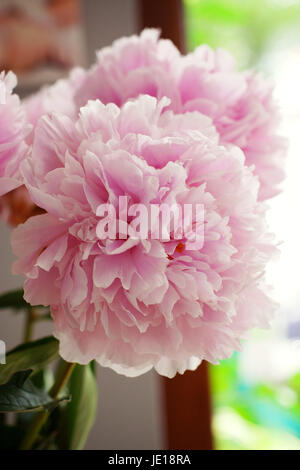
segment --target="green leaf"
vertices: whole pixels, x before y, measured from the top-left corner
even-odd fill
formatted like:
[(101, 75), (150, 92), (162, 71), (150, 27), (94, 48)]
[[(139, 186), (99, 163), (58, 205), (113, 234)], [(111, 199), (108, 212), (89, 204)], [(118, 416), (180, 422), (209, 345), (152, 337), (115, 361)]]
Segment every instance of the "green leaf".
[(24, 299), (24, 293), (23, 289), (16, 289), (18, 290), (11, 291), (1, 295), (0, 298), (0, 309), (8, 308), (12, 308), (16, 310), (18, 310), (30, 307), (30, 306)]
[(72, 401), (68, 403), (62, 413), (62, 421), (59, 427), (59, 432), (57, 441), (60, 449), (79, 450), (83, 448), (91, 428), (95, 420), (97, 407), (98, 395), (97, 383), (90, 364), (86, 365), (81, 365), (77, 364), (72, 373), (69, 383), (69, 391), (72, 397)]
[(30, 370), (20, 371), (14, 374), (6, 384), (0, 386), (0, 412), (29, 412), (44, 409), (50, 412), (60, 403), (64, 401), (68, 401), (70, 397), (64, 397), (59, 399), (53, 400), (46, 392), (35, 387), (29, 377), (33, 370), (29, 369)]
[(34, 373), (38, 372), (40, 370), (47, 364), (53, 361), (58, 355), (58, 342), (55, 338), (51, 336), (31, 342), (25, 343), (9, 352), (6, 356), (6, 364), (0, 366), (0, 384), (6, 383), (14, 373), (21, 370), (32, 369)]
[(53, 372), (51, 368), (47, 367), (45, 368), (40, 370), (33, 374), (34, 375), (30, 378), (35, 386), (46, 390), (50, 390), (55, 380)]

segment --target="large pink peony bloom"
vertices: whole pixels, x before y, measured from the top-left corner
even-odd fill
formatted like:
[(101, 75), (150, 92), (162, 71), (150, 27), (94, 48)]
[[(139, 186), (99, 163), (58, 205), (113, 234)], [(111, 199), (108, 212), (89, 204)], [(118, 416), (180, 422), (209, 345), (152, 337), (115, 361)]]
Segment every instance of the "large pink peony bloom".
[[(12, 191), (11, 189), (23, 183), (18, 170), (20, 160), (26, 157), (28, 146), (32, 144), (35, 130), (38, 120), (44, 115), (53, 111), (61, 112), (75, 119), (78, 114), (78, 108), (74, 100), (74, 95), (85, 77), (85, 73), (83, 69), (79, 68), (74, 68), (71, 72), (68, 78), (59, 80), (51, 86), (46, 86), (22, 101), (21, 106), (16, 95), (9, 97), (12, 115), (11, 122), (11, 134), (7, 133), (7, 128), (3, 132), (5, 139), (10, 139), (12, 134), (16, 140), (11, 142), (12, 146), (10, 150), (10, 154), (6, 153), (8, 165), (4, 168), (7, 174), (11, 168), (10, 173), (14, 174), (17, 178), (6, 180), (4, 186), (4, 178), (1, 182), (2, 194), (10, 191), (0, 198), (0, 218), (10, 225), (15, 226), (26, 221), (31, 216), (43, 211), (35, 205), (31, 199), (25, 186), (18, 187)], [(9, 85), (8, 90), (10, 92), (15, 83), (15, 76), (12, 74), (5, 79)], [(20, 145), (17, 143), (19, 139), (23, 139), (26, 137), (25, 142)], [(3, 109), (3, 120), (8, 118)], [(25, 128), (25, 115), (29, 126)]]
[[(164, 111), (171, 103), (166, 99), (159, 101), (149, 96), (143, 96), (136, 100), (127, 102), (121, 109), (113, 104), (105, 105), (99, 101), (91, 101), (81, 109), (77, 123), (65, 115), (55, 114), (40, 119), (35, 131), (32, 159), (22, 164), (25, 182), (33, 201), (47, 212), (31, 218), (14, 231), (12, 241), (14, 250), (19, 259), (14, 266), (14, 272), (26, 274), (25, 297), (31, 304), (50, 305), (54, 323), (54, 333), (60, 342), (60, 354), (68, 361), (86, 363), (93, 359), (128, 376), (136, 376), (154, 367), (160, 374), (170, 377), (196, 367), (204, 359), (214, 363), (231, 355), (233, 351), (240, 348), (240, 340), (251, 327), (266, 327), (275, 307), (267, 296), (263, 278), (265, 264), (275, 250), (266, 232), (263, 203), (257, 201), (259, 184), (251, 169), (246, 166), (243, 152), (235, 146), (220, 147), (217, 134), (209, 119), (197, 112), (174, 115), (172, 111)], [(204, 246), (200, 249), (187, 249), (187, 238), (156, 239), (120, 238), (114, 240), (98, 236), (99, 204), (110, 203), (118, 210), (119, 196), (127, 196), (129, 206), (135, 203), (177, 205), (201, 203), (204, 207)]]
[(44, 115), (55, 111), (69, 116), (75, 119), (78, 114), (78, 107), (74, 100), (74, 97), (79, 87), (82, 83), (86, 75), (84, 70), (79, 67), (75, 67), (70, 73), (69, 77), (59, 80), (52, 85), (43, 87), (37, 92), (31, 95), (27, 98), (23, 100), (23, 104), (27, 117), (28, 121), (32, 126), (32, 131), (27, 138), (27, 142), (31, 144), (32, 143), (34, 131), (39, 119)]
[(17, 95), (12, 93), (13, 89), (17, 84), (16, 76), (10, 71), (6, 76), (3, 71), (0, 75), (0, 196), (1, 196), (16, 188), (22, 184), (22, 180), (19, 170), (20, 163), (26, 157), (29, 147), (25, 144), (24, 140), (30, 129), (26, 121), (25, 113), (21, 106), (20, 101)]
[(158, 30), (146, 29), (138, 36), (134, 35), (130, 37), (116, 40), (111, 47), (106, 47), (98, 51), (96, 63), (91, 67), (75, 95), (75, 99), (78, 106), (83, 106), (91, 99), (99, 99), (105, 104), (112, 102), (120, 106), (129, 99), (146, 93), (159, 99), (167, 95), (172, 101), (172, 108), (180, 109), (180, 96), (179, 91), (174, 81), (174, 67), (180, 57), (180, 53), (170, 40), (158, 40), (159, 36)]
[(214, 51), (207, 46), (201, 46), (186, 56), (182, 56), (173, 44), (166, 40), (159, 40), (159, 32), (155, 30), (144, 30), (141, 35), (117, 40), (112, 47), (98, 51), (96, 64), (92, 67), (75, 96), (78, 106), (85, 105), (88, 99), (99, 99), (105, 104), (111, 102), (121, 105), (128, 99), (144, 93), (159, 98), (166, 96), (171, 99), (170, 107), (175, 113), (197, 110), (212, 118), (223, 143), (228, 142), (237, 145), (244, 151), (247, 165), (254, 165), (254, 171), (259, 177), (261, 185), (259, 192), (259, 199), (270, 198), (279, 192), (278, 184), (282, 181), (284, 175), (282, 169), (286, 148), (286, 141), (278, 133), (278, 111), (272, 96), (272, 84), (260, 76), (248, 71), (243, 73), (238, 72), (234, 58), (226, 51), (220, 48)]

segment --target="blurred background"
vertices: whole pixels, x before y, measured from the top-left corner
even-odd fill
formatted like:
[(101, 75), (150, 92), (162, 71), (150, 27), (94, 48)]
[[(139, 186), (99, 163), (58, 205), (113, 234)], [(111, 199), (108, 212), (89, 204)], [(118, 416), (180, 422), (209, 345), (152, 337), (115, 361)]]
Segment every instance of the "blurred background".
[[(281, 258), (268, 269), (269, 282), (274, 286), (274, 296), (280, 305), (272, 330), (267, 332), (254, 332), (241, 353), (215, 367), (201, 366), (196, 373), (187, 373), (170, 381), (152, 372), (135, 379), (126, 379), (107, 369), (98, 369), (99, 393), (99, 406), (97, 420), (87, 444), (87, 449), (160, 449), (164, 448), (235, 449), (300, 449), (300, 290), (299, 286), (300, 238), (299, 208), (300, 196), (299, 174), (300, 98), (300, 0), (109, 0), (0, 0), (0, 69), (13, 70), (19, 77), (19, 92), (24, 96), (64, 75), (75, 65), (89, 66), (94, 60), (95, 50), (107, 45), (120, 36), (137, 33), (145, 26), (157, 26), (161, 28), (163, 37), (170, 37), (180, 49), (188, 52), (203, 43), (216, 47), (225, 47), (236, 57), (240, 68), (254, 67), (274, 79), (276, 97), (282, 109), (282, 133), (291, 139), (283, 193), (270, 202), (269, 224), (281, 245)], [(22, 280), (10, 275), (12, 258), (9, 248), (9, 229), (0, 221), (1, 264), (0, 269), (0, 293), (21, 285)], [(10, 349), (20, 341), (22, 325), (19, 319), (5, 311), (0, 321), (0, 337)], [(43, 325), (37, 334), (42, 335), (52, 332)]]
[(191, 50), (201, 43), (207, 43), (214, 47), (225, 47), (235, 55), (241, 68), (253, 67), (273, 78), (275, 86), (275, 95), (281, 107), (283, 116), (282, 133), (289, 137), (290, 143), (283, 193), (270, 202), (269, 224), (281, 245), (281, 259), (269, 267), (268, 276), (270, 284), (274, 286), (274, 296), (280, 305), (272, 330), (267, 332), (255, 332), (240, 354), (216, 367), (210, 367), (211, 386), (213, 401), (213, 428), (216, 449), (300, 449), (300, 290), (299, 286), (300, 236), (299, 210), (300, 192), (298, 177), (300, 172), (299, 149), (300, 105), (300, 2), (295, 0), (198, 0), (185, 0), (185, 31), (187, 48)]

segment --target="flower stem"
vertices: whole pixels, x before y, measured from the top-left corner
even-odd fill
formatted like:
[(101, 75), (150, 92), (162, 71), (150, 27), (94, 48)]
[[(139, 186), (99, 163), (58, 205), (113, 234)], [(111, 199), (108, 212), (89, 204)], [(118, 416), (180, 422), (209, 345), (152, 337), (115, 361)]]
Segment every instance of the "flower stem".
[[(20, 450), (28, 450), (32, 448), (43, 426), (47, 419), (50, 414), (50, 412), (46, 410), (41, 410), (43, 411), (37, 413), (28, 427), (28, 431), (21, 443)], [(69, 363), (64, 361), (62, 367), (61, 367), (55, 382), (50, 390), (49, 395), (54, 399), (56, 399), (68, 381), (76, 364), (74, 363)]]
[(34, 323), (36, 319), (36, 313), (35, 309), (31, 307), (32, 308), (28, 308), (27, 313), (25, 328), (24, 337), (24, 342), (28, 342), (32, 340), (33, 335), (33, 331)]
[(57, 377), (55, 382), (52, 387), (49, 393), (49, 394), (53, 399), (57, 398), (59, 394), (67, 383), (71, 375), (76, 364), (77, 363), (69, 363), (65, 361), (63, 361)]

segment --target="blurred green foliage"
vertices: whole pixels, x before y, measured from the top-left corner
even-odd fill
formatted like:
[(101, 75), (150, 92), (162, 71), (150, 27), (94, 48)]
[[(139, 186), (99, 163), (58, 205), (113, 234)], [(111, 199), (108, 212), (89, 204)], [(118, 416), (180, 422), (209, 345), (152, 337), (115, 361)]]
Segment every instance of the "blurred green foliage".
[(230, 359), (222, 362), (220, 366), (210, 368), (210, 372), (214, 407), (214, 429), (217, 449), (300, 449), (300, 372), (286, 381), (272, 384), (260, 383), (247, 383), (238, 372), (238, 353)]
[[(300, 449), (300, 372), (284, 382), (270, 383), (248, 383), (239, 373), (239, 355), (235, 354), (231, 359), (222, 362), (219, 366), (210, 368), (214, 413), (213, 422), (216, 449)], [(214, 48), (223, 47), (229, 50), (236, 58), (240, 68), (252, 66), (276, 48), (280, 41), (287, 47), (287, 38), (292, 38), (295, 44), (300, 43), (300, 0), (184, 0), (187, 50), (192, 50), (199, 45), (205, 43)]]
[(231, 51), (238, 60), (239, 66), (244, 67), (254, 64), (269, 45), (276, 35), (283, 34), (287, 30), (297, 26), (300, 22), (300, 1), (282, 0), (184, 0), (187, 43), (188, 50), (192, 50), (200, 44), (205, 43), (213, 47), (224, 47)]

